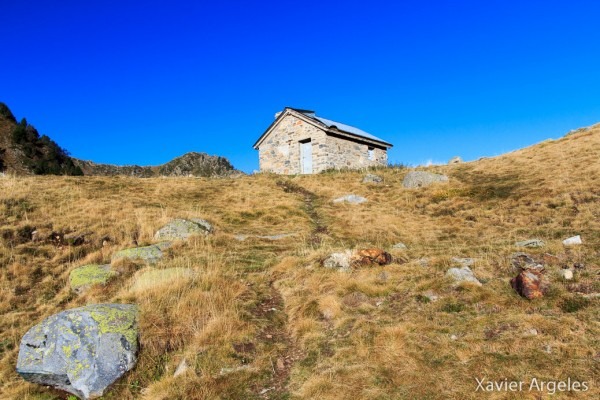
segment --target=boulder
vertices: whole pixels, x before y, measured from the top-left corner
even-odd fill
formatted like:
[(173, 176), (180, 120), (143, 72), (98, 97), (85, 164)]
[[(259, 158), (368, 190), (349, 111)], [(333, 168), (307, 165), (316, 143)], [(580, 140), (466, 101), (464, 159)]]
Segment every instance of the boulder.
[(155, 240), (184, 240), (193, 235), (207, 235), (213, 231), (212, 225), (208, 222), (202, 219), (174, 219), (166, 225), (160, 228), (156, 233), (154, 237)]
[(70, 288), (77, 293), (80, 294), (84, 292), (92, 286), (98, 284), (105, 285), (112, 276), (116, 275), (116, 272), (111, 269), (111, 265), (102, 265), (92, 264), (79, 267), (71, 271), (69, 278)]
[(566, 246), (581, 245), (582, 243), (582, 241), (580, 235), (577, 235), (563, 240), (562, 244)]
[(364, 176), (362, 180), (362, 183), (372, 183), (377, 184), (383, 182), (383, 178), (377, 175), (372, 174), (368, 174)]
[(139, 247), (121, 250), (115, 253), (112, 258), (113, 262), (120, 259), (139, 260), (143, 261), (149, 264), (156, 264), (163, 256), (163, 249), (168, 245), (162, 244), (157, 244), (143, 247)]
[(356, 251), (352, 258), (353, 264), (364, 265), (362, 266), (375, 264), (382, 265), (389, 265), (392, 261), (392, 256), (388, 253), (381, 249), (375, 248), (371, 248), (369, 249), (363, 249)]
[(20, 346), (17, 364), (17, 372), (27, 381), (63, 390), (84, 399), (92, 399), (100, 397), (109, 386), (134, 366), (137, 360), (138, 344), (138, 313), (137, 306), (124, 304), (97, 304), (64, 311), (48, 318), (32, 328), (23, 336)]
[(431, 184), (439, 182), (448, 182), (448, 177), (445, 175), (438, 174), (422, 171), (412, 171), (408, 172), (403, 181), (402, 185), (406, 188), (417, 188), (430, 186)]
[(347, 272), (351, 270), (351, 266), (352, 252), (351, 250), (347, 250), (343, 252), (331, 253), (322, 263), (323, 267), (333, 269), (337, 269), (343, 272)]
[(534, 270), (523, 270), (514, 278), (510, 282), (514, 290), (520, 295), (530, 300), (542, 297), (544, 289), (541, 272)]
[(449, 160), (448, 164), (459, 164), (463, 162), (462, 158), (458, 156), (456, 156)]
[(359, 196), (354, 194), (351, 194), (337, 198), (333, 200), (333, 203), (337, 203), (346, 202), (352, 204), (360, 204), (368, 201), (367, 200), (367, 199), (361, 196)]
[(519, 241), (515, 243), (515, 246), (518, 247), (537, 248), (545, 246), (545, 242), (543, 240), (539, 239), (528, 239), (530, 240)]
[(472, 283), (478, 286), (482, 285), (480, 281), (475, 277), (472, 271), (469, 267), (465, 266), (460, 268), (451, 268), (447, 271), (446, 276), (448, 276), (455, 280), (456, 283), (459, 284), (465, 282)]

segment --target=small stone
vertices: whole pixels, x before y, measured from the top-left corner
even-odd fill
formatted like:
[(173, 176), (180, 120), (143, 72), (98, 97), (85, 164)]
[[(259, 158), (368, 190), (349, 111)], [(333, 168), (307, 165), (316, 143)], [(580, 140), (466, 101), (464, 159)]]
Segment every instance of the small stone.
[(337, 198), (333, 200), (333, 203), (337, 203), (346, 202), (350, 204), (360, 204), (368, 201), (367, 200), (367, 199), (361, 196), (359, 196), (354, 194), (351, 194)]
[(362, 181), (362, 183), (375, 183), (375, 184), (383, 182), (383, 178), (379, 176), (372, 174), (369, 174), (365, 175)]
[(185, 374), (189, 368), (189, 366), (186, 359), (184, 358), (179, 364), (173, 376), (176, 377)]
[(400, 242), (395, 244), (392, 246), (392, 249), (401, 250), (406, 250), (407, 248), (407, 247), (404, 243)]
[(462, 158), (458, 156), (456, 156), (449, 160), (448, 164), (458, 164), (463, 162)]
[(573, 271), (569, 269), (562, 269), (560, 272), (562, 279), (567, 280), (572, 280), (574, 276), (573, 273)]
[(454, 279), (456, 283), (460, 283), (465, 282), (472, 283), (478, 286), (482, 286), (481, 282), (475, 277), (472, 271), (469, 267), (463, 267), (461, 268), (452, 268), (447, 271), (446, 275)]
[(564, 246), (569, 246), (580, 245), (583, 243), (581, 239), (580, 235), (577, 235), (566, 239), (562, 242)]
[(387, 272), (383, 271), (377, 275), (377, 279), (381, 282), (386, 282), (389, 278), (389, 274)]
[(543, 240), (539, 239), (528, 239), (530, 240), (519, 241), (515, 243), (515, 246), (518, 247), (537, 248), (545, 246), (545, 242)]
[(545, 345), (544, 348), (544, 352), (548, 353), (546, 354), (551, 354), (552, 352), (552, 347), (549, 345)]
[(453, 335), (450, 336), (450, 339), (454, 341), (456, 341), (458, 338), (458, 336), (453, 334)]
[(529, 336), (536, 336), (538, 335), (538, 331), (534, 328), (533, 328), (529, 330), (525, 333)]

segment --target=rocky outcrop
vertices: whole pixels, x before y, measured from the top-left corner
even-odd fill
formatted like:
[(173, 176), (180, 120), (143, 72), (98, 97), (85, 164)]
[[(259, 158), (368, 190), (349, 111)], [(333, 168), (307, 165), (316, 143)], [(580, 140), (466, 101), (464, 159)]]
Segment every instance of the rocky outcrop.
[(17, 372), (26, 380), (66, 391), (84, 399), (92, 399), (100, 397), (109, 386), (136, 364), (139, 342), (137, 306), (121, 304), (97, 304), (64, 311), (48, 318), (32, 328), (23, 336), (20, 346), (17, 364)]
[(406, 188), (417, 188), (430, 186), (432, 184), (442, 182), (448, 182), (448, 177), (445, 175), (438, 174), (422, 171), (412, 171), (408, 172), (403, 181), (402, 185)]
[(226, 158), (218, 156), (212, 156), (205, 153), (190, 152), (174, 159), (165, 164), (156, 167), (132, 165), (121, 166), (106, 164), (98, 164), (91, 161), (86, 161), (77, 159), (73, 159), (74, 163), (83, 171), (84, 175), (90, 175), (109, 176), (122, 175), (140, 177), (171, 176), (225, 177), (235, 174), (241, 174), (241, 172), (236, 170)]

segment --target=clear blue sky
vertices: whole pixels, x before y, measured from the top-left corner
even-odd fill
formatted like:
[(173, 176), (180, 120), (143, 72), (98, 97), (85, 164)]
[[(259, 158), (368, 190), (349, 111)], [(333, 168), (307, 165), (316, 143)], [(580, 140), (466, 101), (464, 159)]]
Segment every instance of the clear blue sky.
[(353, 125), (395, 144), (389, 155), (390, 161), (416, 165), (430, 160), (444, 162), (457, 154), (468, 160), (513, 150), (600, 121), (600, 3), (596, 1), (296, 1), (148, 1), (108, 0), (18, 1), (0, 0), (0, 35), (3, 53), (0, 62), (0, 100), (8, 104), (18, 118), (26, 117), (41, 133), (49, 135), (76, 157), (106, 163), (156, 165), (192, 150), (222, 155), (246, 173), (258, 168), (258, 156), (251, 146), (272, 121), (274, 113), (287, 106), (317, 110), (317, 115)]

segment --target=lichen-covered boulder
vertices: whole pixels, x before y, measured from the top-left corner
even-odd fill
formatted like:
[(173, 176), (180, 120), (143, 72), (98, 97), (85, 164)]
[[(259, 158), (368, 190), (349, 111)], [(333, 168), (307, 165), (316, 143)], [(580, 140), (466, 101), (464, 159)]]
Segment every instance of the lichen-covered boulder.
[(207, 235), (213, 231), (212, 225), (207, 221), (200, 219), (174, 219), (166, 225), (159, 229), (154, 236), (155, 240), (184, 240), (193, 235)]
[(480, 281), (476, 278), (472, 271), (468, 266), (466, 266), (459, 268), (451, 268), (447, 271), (446, 275), (452, 278), (458, 284), (465, 282), (474, 284), (478, 286), (482, 285)]
[(125, 304), (97, 304), (64, 311), (48, 318), (32, 328), (23, 336), (20, 346), (16, 371), (27, 381), (60, 389), (84, 399), (93, 399), (102, 396), (107, 387), (128, 371), (136, 364), (139, 345), (138, 320), (138, 306)]
[(118, 251), (112, 257), (112, 262), (122, 259), (136, 260), (140, 260), (145, 262), (149, 264), (154, 264), (158, 262), (163, 256), (163, 251), (164, 247), (161, 243), (157, 245), (153, 245), (142, 247), (131, 248)]
[(92, 264), (76, 268), (70, 273), (69, 280), (70, 286), (72, 290), (79, 294), (81, 294), (92, 286), (98, 284), (105, 285), (112, 276), (116, 275), (116, 272), (112, 270), (110, 265), (100, 265)]
[(333, 203), (341, 203), (360, 204), (368, 201), (367, 200), (367, 199), (361, 196), (359, 196), (354, 194), (350, 194), (335, 199), (334, 198)]
[(443, 182), (448, 182), (448, 177), (445, 175), (438, 174), (422, 171), (412, 171), (407, 173), (402, 183), (403, 187), (408, 188), (417, 188), (429, 186), (434, 183)]

